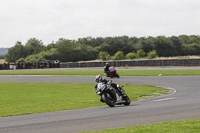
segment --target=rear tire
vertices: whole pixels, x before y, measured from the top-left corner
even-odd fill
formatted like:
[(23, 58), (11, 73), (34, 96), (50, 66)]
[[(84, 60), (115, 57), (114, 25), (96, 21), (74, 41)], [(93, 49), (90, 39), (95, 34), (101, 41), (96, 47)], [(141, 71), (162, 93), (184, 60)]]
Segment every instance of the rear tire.
[(112, 96), (111, 94), (107, 93), (103, 93), (102, 96), (103, 101), (109, 106), (112, 107), (114, 107), (116, 102), (115, 101), (115, 100)]

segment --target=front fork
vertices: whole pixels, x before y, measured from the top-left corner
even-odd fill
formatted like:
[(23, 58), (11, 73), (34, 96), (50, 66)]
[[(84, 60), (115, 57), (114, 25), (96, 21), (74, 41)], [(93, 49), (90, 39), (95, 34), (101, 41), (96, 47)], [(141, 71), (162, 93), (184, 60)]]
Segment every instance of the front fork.
[(122, 94), (120, 95), (124, 95), (125, 94), (125, 90), (123, 88), (118, 85), (117, 84), (118, 91)]

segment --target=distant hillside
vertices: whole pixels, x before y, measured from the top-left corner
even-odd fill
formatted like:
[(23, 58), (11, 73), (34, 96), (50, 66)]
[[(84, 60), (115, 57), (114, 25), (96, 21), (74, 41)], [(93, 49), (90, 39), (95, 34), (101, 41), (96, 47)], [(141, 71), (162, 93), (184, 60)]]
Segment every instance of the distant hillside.
[(6, 54), (8, 52), (8, 48), (0, 48), (0, 54)]

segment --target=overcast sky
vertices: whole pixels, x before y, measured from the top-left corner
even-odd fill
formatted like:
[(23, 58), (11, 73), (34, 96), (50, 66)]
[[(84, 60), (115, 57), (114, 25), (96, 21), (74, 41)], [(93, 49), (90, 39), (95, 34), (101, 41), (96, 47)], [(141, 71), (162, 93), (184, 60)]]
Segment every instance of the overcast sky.
[(77, 39), (89, 36), (94, 37), (121, 36), (126, 35), (130, 37), (142, 37), (153, 36), (155, 37), (160, 35), (169, 36), (176, 36), (184, 34), (187, 35), (200, 35), (200, 0), (0, 0), (0, 47), (13, 47), (18, 40), (25, 44), (29, 38), (36, 38), (42, 41), (45, 46), (53, 41), (56, 42), (59, 38), (72, 39), (78, 40)]

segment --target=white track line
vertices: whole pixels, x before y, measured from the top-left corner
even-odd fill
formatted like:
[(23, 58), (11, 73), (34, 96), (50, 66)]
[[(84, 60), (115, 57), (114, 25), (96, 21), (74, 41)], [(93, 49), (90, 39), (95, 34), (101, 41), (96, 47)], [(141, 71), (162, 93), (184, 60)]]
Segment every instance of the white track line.
[(177, 97), (172, 97), (171, 98), (167, 98), (155, 100), (152, 101), (164, 101), (174, 99)]
[(169, 89), (173, 91), (170, 95), (177, 93), (175, 92), (177, 91), (173, 88), (169, 87), (166, 89)]
[[(176, 98), (178, 97), (173, 97), (169, 98), (170, 97), (166, 98), (165, 98), (153, 100), (151, 101), (157, 101), (155, 102), (162, 101), (171, 100)], [(157, 86), (158, 87), (165, 88), (173, 91), (171, 92), (173, 93), (171, 93), (167, 95), (172, 95), (176, 93), (177, 91), (173, 88), (169, 87), (165, 87)]]
[(172, 90), (172, 93), (168, 94), (169, 95), (175, 94), (177, 91), (173, 88), (169, 87), (157, 86), (156, 87), (167, 89)]

